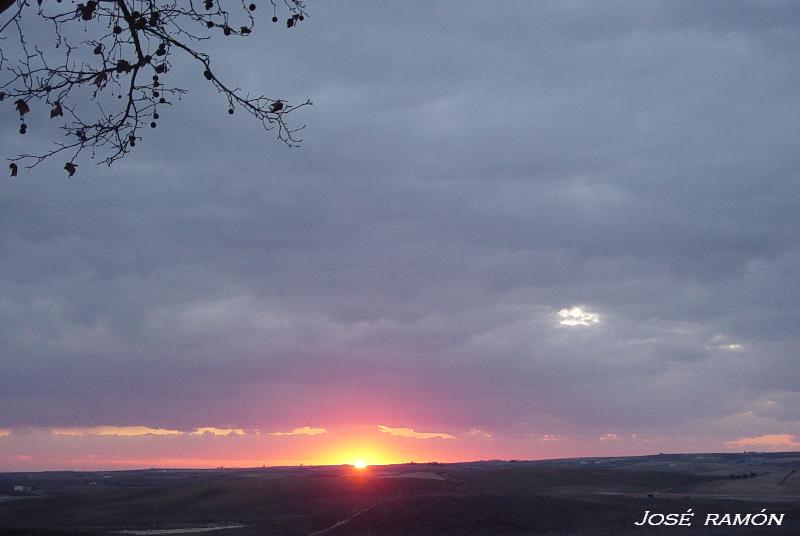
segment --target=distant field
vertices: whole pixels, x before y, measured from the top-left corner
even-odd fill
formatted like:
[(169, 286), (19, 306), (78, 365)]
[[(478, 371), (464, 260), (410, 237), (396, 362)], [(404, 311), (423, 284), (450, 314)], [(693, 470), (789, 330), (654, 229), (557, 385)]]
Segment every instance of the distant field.
[[(800, 475), (791, 472), (800, 468), (800, 453), (770, 454), (704, 454), (514, 462), (482, 462), (458, 464), (421, 464), (371, 467), (361, 472), (349, 466), (217, 470), (159, 470), (104, 472), (0, 473), (0, 533), (19, 535), (129, 534), (294, 535), (328, 534), (333, 535), (380, 534), (406, 535), (551, 534), (594, 535), (661, 534), (800, 534)], [(701, 527), (705, 513), (757, 513), (763, 508), (786, 515), (783, 527)], [(645, 510), (679, 514), (690, 508), (697, 513), (692, 529), (636, 527)], [(30, 485), (32, 492), (14, 493), (13, 487)]]

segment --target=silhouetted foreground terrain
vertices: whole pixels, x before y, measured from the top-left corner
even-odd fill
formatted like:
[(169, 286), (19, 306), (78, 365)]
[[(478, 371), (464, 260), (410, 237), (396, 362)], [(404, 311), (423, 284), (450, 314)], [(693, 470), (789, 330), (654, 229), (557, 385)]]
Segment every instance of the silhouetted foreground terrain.
[[(575, 459), (531, 462), (487, 462), (456, 464), (415, 464), (373, 467), (360, 471), (348, 466), (249, 469), (15, 473), (0, 473), (0, 534), (48, 535), (129, 533), (172, 534), (250, 535), (439, 534), (563, 534), (586, 535), (658, 534), (800, 534), (800, 471), (800, 453), (766, 454), (704, 454)], [(766, 507), (768, 513), (785, 514), (782, 526), (702, 526), (707, 513), (756, 514)], [(691, 527), (636, 527), (646, 511), (665, 513), (685, 513), (690, 507), (696, 514)], [(14, 491), (14, 486), (27, 486), (22, 491)]]

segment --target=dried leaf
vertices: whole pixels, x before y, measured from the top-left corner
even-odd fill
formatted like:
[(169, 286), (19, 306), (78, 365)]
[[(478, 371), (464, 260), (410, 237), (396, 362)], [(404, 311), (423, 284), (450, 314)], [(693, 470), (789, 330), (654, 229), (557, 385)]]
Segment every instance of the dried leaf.
[(15, 106), (18, 113), (22, 116), (29, 112), (30, 110), (29, 106), (27, 104), (24, 100), (20, 99), (19, 98), (16, 102), (15, 100)]

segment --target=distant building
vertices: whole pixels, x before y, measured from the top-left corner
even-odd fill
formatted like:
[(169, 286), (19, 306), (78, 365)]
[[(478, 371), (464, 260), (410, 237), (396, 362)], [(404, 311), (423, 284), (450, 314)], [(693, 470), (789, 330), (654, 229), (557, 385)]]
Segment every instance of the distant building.
[(14, 486), (14, 492), (27, 493), (29, 493), (33, 491), (31, 486), (27, 486), (18, 485)]

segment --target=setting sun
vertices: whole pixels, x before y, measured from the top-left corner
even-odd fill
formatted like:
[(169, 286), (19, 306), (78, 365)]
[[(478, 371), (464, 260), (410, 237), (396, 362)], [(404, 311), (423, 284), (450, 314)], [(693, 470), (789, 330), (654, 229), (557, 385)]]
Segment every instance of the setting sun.
[(361, 470), (366, 468), (367, 467), (367, 463), (363, 460), (358, 460), (354, 461), (353, 465), (355, 468)]

